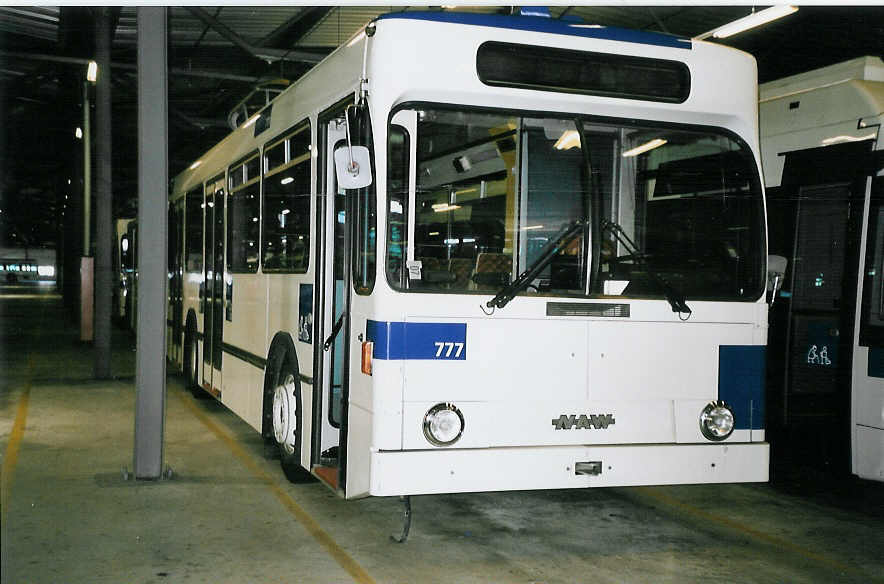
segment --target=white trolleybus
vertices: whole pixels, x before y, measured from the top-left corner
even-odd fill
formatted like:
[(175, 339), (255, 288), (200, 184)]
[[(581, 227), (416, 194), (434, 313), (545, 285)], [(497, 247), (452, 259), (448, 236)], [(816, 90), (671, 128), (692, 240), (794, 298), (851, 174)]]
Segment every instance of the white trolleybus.
[(169, 353), (193, 387), (211, 394), (277, 445), (287, 478), (318, 477), (345, 498), (479, 491), (768, 480), (769, 458), (764, 421), (764, 379), (767, 332), (765, 215), (758, 140), (756, 63), (751, 56), (725, 47), (652, 33), (570, 24), (541, 18), (402, 11), (381, 16), (175, 178), (171, 198)]

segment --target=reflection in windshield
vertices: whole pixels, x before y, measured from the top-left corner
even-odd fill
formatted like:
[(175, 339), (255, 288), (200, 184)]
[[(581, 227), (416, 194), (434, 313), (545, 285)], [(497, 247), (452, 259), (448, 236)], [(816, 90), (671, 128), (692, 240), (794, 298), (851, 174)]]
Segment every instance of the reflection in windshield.
[[(597, 213), (595, 225), (609, 222), (621, 226), (623, 236), (634, 242), (638, 251), (626, 249), (611, 230), (596, 229), (594, 245), (584, 242), (582, 233), (548, 260), (523, 293), (575, 296), (665, 297), (658, 280), (668, 282), (677, 298), (753, 300), (762, 292), (763, 219), (758, 174), (753, 157), (743, 144), (723, 134), (691, 130), (584, 122), (579, 132), (573, 119), (535, 118), (504, 114), (439, 108), (405, 111), (416, 121), (416, 136), (394, 123), (390, 131), (388, 280), (399, 289), (457, 293), (496, 293), (531, 266), (554, 236), (575, 220), (592, 224), (590, 214)], [(413, 164), (416, 177), (413, 196), (409, 196), (408, 170)], [(413, 140), (416, 159), (412, 162), (407, 145)], [(596, 249), (596, 267), (586, 256)]]

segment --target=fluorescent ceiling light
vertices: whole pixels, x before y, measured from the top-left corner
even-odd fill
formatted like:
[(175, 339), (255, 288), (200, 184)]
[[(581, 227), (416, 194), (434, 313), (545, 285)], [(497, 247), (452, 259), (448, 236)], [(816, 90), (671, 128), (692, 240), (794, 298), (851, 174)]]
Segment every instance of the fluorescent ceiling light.
[(86, 79), (90, 82), (95, 83), (97, 80), (98, 66), (95, 61), (89, 61), (87, 68)]
[(798, 7), (790, 5), (777, 5), (749, 15), (697, 36), (693, 38), (700, 40), (705, 39), (711, 36), (718, 38), (725, 38), (764, 24), (791, 14), (797, 11)]
[(291, 183), (294, 181), (293, 177), (289, 176), (282, 179), (281, 178), (280, 184), (282, 185), (286, 185)]
[(659, 147), (667, 143), (668, 141), (664, 139), (657, 138), (622, 153), (622, 157), (633, 157)]
[(78, 127), (75, 130), (75, 137), (78, 139), (82, 139), (83, 137), (83, 133), (82, 128)]
[(450, 205), (446, 204), (446, 205), (438, 207), (434, 205), (433, 208), (435, 212), (445, 212), (454, 210), (462, 208), (458, 205)]
[(558, 150), (567, 150), (576, 147), (580, 147), (580, 138), (579, 133), (575, 130), (565, 130), (553, 147)]
[(847, 135), (841, 135), (828, 138), (821, 141), (822, 145), (830, 145), (836, 143), (850, 142), (854, 142), (861, 141), (874, 138), (876, 134), (868, 134), (864, 136), (860, 136), (856, 137)]
[(202, 164), (202, 160), (198, 160), (193, 163), (189, 167), (190, 170), (196, 169), (198, 167)]

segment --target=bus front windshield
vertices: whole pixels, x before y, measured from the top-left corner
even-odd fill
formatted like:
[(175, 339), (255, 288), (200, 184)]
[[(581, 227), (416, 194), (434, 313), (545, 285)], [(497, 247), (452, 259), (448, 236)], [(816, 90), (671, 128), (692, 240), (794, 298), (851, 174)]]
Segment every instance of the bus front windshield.
[(578, 221), (586, 227), (559, 248), (522, 294), (664, 298), (668, 286), (686, 299), (755, 300), (763, 293), (764, 220), (760, 181), (754, 157), (745, 144), (722, 130), (637, 123), (631, 120), (619, 124), (574, 116), (532, 117), (476, 110), (426, 107), (399, 110), (391, 120), (388, 148), (388, 189), (387, 278), (399, 290), (445, 293), (495, 293), (532, 265), (564, 228)]

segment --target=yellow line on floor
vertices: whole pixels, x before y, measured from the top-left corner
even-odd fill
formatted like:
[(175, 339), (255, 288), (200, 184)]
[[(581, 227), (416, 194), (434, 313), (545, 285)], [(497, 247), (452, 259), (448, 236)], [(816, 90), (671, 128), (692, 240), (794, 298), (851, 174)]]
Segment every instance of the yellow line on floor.
[(8, 507), (14, 474), (21, 442), (24, 434), (29, 403), (32, 376), (34, 367), (33, 356), (30, 355), (28, 361), (27, 380), (19, 402), (10, 437), (0, 469), (0, 520), (4, 525)]
[(725, 527), (742, 532), (775, 547), (788, 550), (802, 556), (840, 571), (860, 575), (864, 573), (849, 565), (843, 563), (824, 555), (816, 553), (781, 538), (763, 532), (733, 520), (713, 514), (678, 500), (660, 491), (660, 487), (639, 487), (637, 491), (660, 502), (700, 519), (713, 522)]
[(307, 531), (358, 584), (371, 584), (375, 582), (361, 566), (339, 546), (329, 534), (299, 505), (292, 498), (275, 479), (261, 468), (250, 454), (233, 438), (209, 417), (205, 412), (198, 408), (186, 394), (178, 393), (179, 397), (184, 404), (217, 438), (221, 440), (250, 471), (269, 488), (286, 509), (297, 519)]

